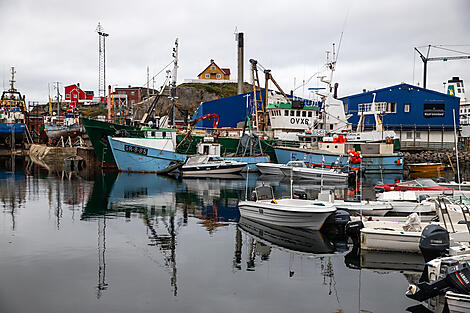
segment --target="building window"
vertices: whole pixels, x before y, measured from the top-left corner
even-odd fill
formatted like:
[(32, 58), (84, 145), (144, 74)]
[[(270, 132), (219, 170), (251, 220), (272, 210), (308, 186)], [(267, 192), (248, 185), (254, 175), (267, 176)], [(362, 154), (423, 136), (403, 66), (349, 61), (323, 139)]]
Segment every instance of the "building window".
[(131, 91), (131, 94), (132, 96), (135, 95), (135, 91)]
[(457, 87), (460, 87), (460, 82), (457, 82)]
[(284, 110), (284, 114), (285, 116), (289, 116), (289, 111), (288, 110)]
[(77, 98), (77, 94), (73, 94), (73, 98), (76, 99)]
[(66, 97), (66, 99), (70, 99), (70, 94), (67, 94)]
[(405, 103), (404, 106), (404, 112), (406, 113), (410, 112), (410, 104), (409, 103)]
[(221, 74), (217, 74), (216, 77), (218, 79), (222, 78), (221, 77)]
[(411, 132), (406, 132), (406, 139), (412, 139), (413, 137), (413, 133)]
[(396, 113), (396, 104), (395, 102), (391, 102), (390, 104), (389, 102), (389, 113)]
[(290, 110), (290, 116), (294, 116), (295, 114), (293, 110)]
[(461, 93), (462, 91), (462, 89), (460, 88), (458, 88), (458, 92)]
[(306, 111), (302, 111), (302, 117), (306, 117)]
[(215, 66), (211, 66), (211, 70), (215, 70)]
[(210, 78), (210, 74), (205, 74), (205, 78)]
[(300, 117), (300, 111), (296, 111), (296, 116), (299, 117)]
[(312, 112), (310, 110), (308, 113), (308, 117), (312, 117)]
[(420, 133), (421, 132), (415, 132), (415, 137), (416, 139), (420, 139), (421, 138)]

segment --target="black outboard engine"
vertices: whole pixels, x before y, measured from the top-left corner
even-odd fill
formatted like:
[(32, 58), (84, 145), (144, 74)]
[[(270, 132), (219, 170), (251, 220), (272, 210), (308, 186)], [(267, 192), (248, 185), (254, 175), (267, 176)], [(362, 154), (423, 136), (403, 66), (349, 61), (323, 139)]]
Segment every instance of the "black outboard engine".
[(365, 227), (364, 226), (363, 222), (359, 220), (360, 221), (350, 221), (346, 224), (345, 229), (345, 234), (352, 239), (354, 247), (355, 246), (360, 246), (360, 230)]
[(425, 282), (418, 283), (418, 285), (410, 285), (406, 294), (407, 297), (419, 301), (423, 301), (436, 296), (443, 292), (450, 290), (459, 293), (466, 294), (470, 294), (470, 266), (466, 263), (460, 263), (456, 261), (452, 261), (447, 264), (441, 264), (441, 273), (445, 271), (444, 277), (431, 283)]
[(426, 262), (428, 262), (434, 259), (442, 256), (446, 254), (449, 250), (450, 244), (449, 232), (444, 228), (439, 225), (431, 224), (426, 226), (422, 232), (420, 240), (419, 245), (420, 250)]
[(337, 231), (340, 234), (345, 234), (345, 228), (347, 223), (351, 220), (349, 212), (348, 212), (344, 210), (337, 210), (334, 215), (335, 220), (334, 221)]

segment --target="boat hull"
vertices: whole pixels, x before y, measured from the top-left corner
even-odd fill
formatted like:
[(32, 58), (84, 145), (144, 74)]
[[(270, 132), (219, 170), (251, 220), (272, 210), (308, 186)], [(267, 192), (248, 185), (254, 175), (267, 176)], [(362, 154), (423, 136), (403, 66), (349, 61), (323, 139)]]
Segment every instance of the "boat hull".
[[(284, 147), (274, 147), (278, 163), (286, 163), (292, 160), (302, 160), (308, 162), (311, 166), (340, 167), (348, 165), (348, 157), (342, 157), (338, 154), (327, 153), (324, 151), (316, 151), (314, 150), (310, 151), (298, 148)], [(403, 170), (403, 156), (398, 154), (391, 154), (387, 155), (362, 155), (362, 166), (366, 172), (373, 173), (401, 173)], [(359, 167), (359, 163), (355, 166)]]
[(449, 310), (450, 313), (459, 313), (470, 312), (470, 295), (463, 294), (451, 292), (452, 291), (448, 291), (445, 296), (446, 298)]
[(379, 229), (369, 228), (365, 228), (361, 229), (361, 249), (365, 250), (388, 251), (411, 253), (421, 253), (419, 247), (419, 241), (421, 236), (421, 232), (407, 232), (395, 230), (388, 230), (384, 227)]
[(235, 156), (231, 157), (227, 156), (222, 157), (222, 159), (235, 161), (247, 163), (246, 167), (242, 169), (242, 172), (254, 172), (259, 171), (258, 166), (257, 168), (257, 163), (269, 163), (271, 158), (267, 155), (263, 156)]
[(260, 171), (262, 175), (283, 175), (283, 174), (280, 168), (281, 164), (267, 163), (258, 163), (257, 166), (258, 170)]
[(292, 168), (293, 176), (297, 178), (304, 179), (320, 181), (331, 182), (345, 183), (348, 179), (348, 173), (341, 173), (328, 170), (321, 169), (315, 168)]
[(134, 135), (137, 137), (143, 137), (143, 133), (137, 127), (120, 124), (81, 117), (81, 121), (91, 142), (98, 160), (101, 162), (102, 167), (116, 167), (116, 163), (108, 141), (108, 136), (115, 136), (118, 131), (125, 131), (129, 133), (129, 135)]
[(196, 177), (216, 175), (227, 174), (233, 174), (240, 173), (246, 166), (246, 164), (236, 165), (222, 165), (202, 164), (188, 169), (183, 167), (182, 171), (183, 177)]
[(153, 148), (148, 146), (141, 145), (134, 143), (126, 142), (126, 138), (115, 138), (107, 137), (118, 168), (121, 171), (132, 172), (155, 173), (165, 173), (172, 169), (182, 165), (186, 161), (187, 157), (181, 154), (166, 150)]
[(11, 143), (11, 135), (14, 134), (15, 139), (15, 143), (18, 144), (23, 142), (25, 130), (25, 123), (0, 123), (0, 144), (4, 143), (8, 145)]
[[(285, 209), (282, 205), (268, 202), (250, 201), (241, 201), (238, 206), (241, 216), (250, 219), (279, 226), (306, 228), (314, 230), (320, 230), (322, 227), (325, 221), (336, 209), (331, 208), (314, 212), (300, 209), (296, 210)], [(277, 200), (280, 202), (283, 200)]]

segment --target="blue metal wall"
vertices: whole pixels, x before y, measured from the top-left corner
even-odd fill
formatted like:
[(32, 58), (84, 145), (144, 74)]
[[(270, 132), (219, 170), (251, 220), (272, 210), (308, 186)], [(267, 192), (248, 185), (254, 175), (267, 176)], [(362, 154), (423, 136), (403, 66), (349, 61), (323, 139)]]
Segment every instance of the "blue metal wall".
[[(251, 92), (210, 101), (202, 102), (193, 116), (193, 120), (207, 114), (213, 113), (218, 114), (220, 118), (219, 123), (219, 127), (236, 127), (238, 122), (244, 121), (246, 114), (246, 100), (245, 96), (249, 94), (249, 101), (253, 97), (253, 93)], [(197, 123), (196, 127), (212, 128), (213, 124), (213, 120), (204, 120)]]
[[(219, 123), (219, 128), (224, 127), (231, 127), (235, 128), (239, 122), (245, 121), (247, 100), (246, 96), (248, 95), (249, 107), (249, 112), (254, 113), (254, 109), (252, 104), (253, 98), (253, 92), (252, 92), (242, 94), (228, 97), (205, 102), (202, 102), (196, 111), (193, 116), (193, 120), (207, 114), (213, 113), (218, 114), (220, 118)], [(213, 124), (213, 119), (209, 120), (204, 120), (197, 123), (195, 127), (202, 128), (212, 128)], [(295, 100), (301, 100), (307, 105), (319, 105), (318, 103), (305, 99), (297, 97), (294, 97)], [(264, 89), (261, 89), (261, 98), (264, 102)], [(287, 96), (292, 99), (290, 95)], [(259, 101), (259, 94), (258, 99)]]
[[(413, 128), (420, 129), (449, 129), (453, 128), (453, 108), (455, 111), (455, 115), (457, 126), (459, 125), (459, 109), (460, 99), (446, 94), (403, 83), (398, 85), (354, 95), (348, 96), (341, 99), (344, 103), (347, 103), (348, 113), (353, 115), (349, 120), (353, 125), (357, 125), (359, 119), (358, 114), (358, 104), (367, 103), (372, 103), (374, 94), (376, 93), (375, 102), (396, 102), (396, 113), (389, 113), (384, 115), (383, 122), (387, 129), (409, 129)], [(424, 113), (424, 103), (430, 104), (435, 103), (444, 103), (445, 112), (443, 116), (426, 117)], [(374, 119), (373, 115), (368, 115), (365, 120), (365, 124), (370, 126), (374, 125)], [(405, 104), (410, 104), (410, 109), (408, 113), (404, 111)]]

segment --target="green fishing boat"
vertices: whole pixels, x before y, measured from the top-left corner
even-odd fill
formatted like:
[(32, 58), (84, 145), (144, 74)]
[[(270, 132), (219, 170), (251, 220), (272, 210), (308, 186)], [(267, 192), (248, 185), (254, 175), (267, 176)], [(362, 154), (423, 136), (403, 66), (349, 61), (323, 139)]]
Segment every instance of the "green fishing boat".
[[(93, 146), (96, 155), (103, 168), (104, 167), (114, 168), (116, 165), (107, 137), (111, 136), (144, 137), (143, 131), (139, 127), (81, 117), (81, 121)], [(178, 146), (176, 151), (183, 154), (190, 155), (196, 154), (196, 148), (198, 143), (203, 142), (205, 136), (197, 135), (193, 135), (188, 139), (185, 134), (180, 134), (176, 137)], [(269, 156), (272, 162), (276, 162), (276, 158), (273, 146), (281, 144), (284, 146), (298, 146), (299, 143), (268, 139), (262, 139), (261, 144), (263, 152)], [(239, 142), (239, 138), (233, 137), (216, 137), (215, 142), (221, 143), (222, 149), (221, 154), (232, 154), (236, 153)]]
[(107, 167), (114, 168), (116, 165), (107, 137), (110, 136), (122, 135), (134, 137), (143, 137), (143, 133), (138, 127), (99, 120), (81, 117), (81, 121), (91, 142), (98, 160), (101, 162), (102, 167)]

